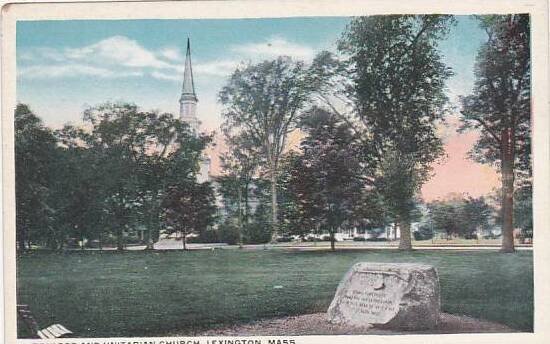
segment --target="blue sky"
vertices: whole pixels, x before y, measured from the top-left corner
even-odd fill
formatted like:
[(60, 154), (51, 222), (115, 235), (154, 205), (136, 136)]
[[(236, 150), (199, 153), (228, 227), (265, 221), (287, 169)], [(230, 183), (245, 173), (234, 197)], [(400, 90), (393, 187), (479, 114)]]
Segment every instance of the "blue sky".
[[(185, 40), (190, 36), (196, 89), (199, 99), (198, 114), (205, 128), (215, 129), (220, 121), (220, 106), (216, 101), (216, 95), (227, 77), (241, 61), (256, 61), (281, 55), (287, 55), (308, 61), (319, 51), (325, 49), (334, 50), (336, 42), (350, 19), (343, 17), (316, 17), (310, 18), (199, 20), (30, 21), (17, 22), (17, 100), (29, 105), (48, 125), (57, 127), (67, 122), (79, 123), (84, 107), (108, 101), (131, 101), (146, 109), (155, 109), (176, 113), (183, 74)], [(470, 91), (473, 81), (473, 65), (477, 49), (485, 36), (472, 18), (459, 15), (457, 24), (441, 47), (445, 60), (457, 74), (448, 82), (451, 98)]]

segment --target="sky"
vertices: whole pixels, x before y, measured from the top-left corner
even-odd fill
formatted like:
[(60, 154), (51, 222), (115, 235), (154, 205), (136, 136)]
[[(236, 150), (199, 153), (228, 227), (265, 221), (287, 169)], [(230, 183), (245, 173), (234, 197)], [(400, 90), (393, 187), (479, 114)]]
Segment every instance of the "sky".
[[(80, 124), (84, 108), (108, 101), (123, 101), (132, 102), (147, 110), (154, 109), (178, 114), (186, 41), (190, 37), (195, 87), (199, 99), (198, 115), (205, 131), (219, 130), (221, 119), (221, 106), (217, 101), (217, 94), (233, 70), (242, 62), (256, 62), (281, 55), (287, 55), (308, 62), (321, 50), (335, 51), (337, 41), (351, 19), (344, 17), (313, 17), (309, 18), (165, 20), (130, 20), (20, 21), (17, 25), (17, 100), (28, 105), (48, 126), (57, 128), (68, 122)], [(467, 153), (478, 136), (475, 132), (456, 134), (458, 115), (454, 114), (448, 118), (447, 125), (438, 128), (444, 141), (447, 157), (443, 163), (434, 166), (434, 177), (422, 188), (422, 195), (427, 201), (443, 197), (451, 193), (466, 193), (475, 197), (489, 193), (500, 182), (493, 168), (472, 162), (467, 157)], [(440, 47), (445, 63), (452, 68), (455, 74), (448, 82), (448, 93), (452, 103), (458, 107), (457, 96), (469, 94), (473, 84), (473, 68), (478, 47), (485, 38), (474, 19), (467, 16), (458, 16), (456, 25)], [(214, 155), (213, 164), (216, 170), (217, 160)]]

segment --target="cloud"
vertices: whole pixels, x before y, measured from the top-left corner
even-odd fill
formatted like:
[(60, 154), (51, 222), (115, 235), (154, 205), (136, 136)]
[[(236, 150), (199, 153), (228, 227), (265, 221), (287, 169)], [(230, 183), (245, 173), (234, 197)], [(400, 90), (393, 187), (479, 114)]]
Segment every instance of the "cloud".
[(109, 69), (82, 64), (63, 64), (61, 65), (34, 65), (32, 66), (19, 68), (18, 73), (19, 76), (29, 79), (41, 79), (65, 77), (74, 78), (72, 77), (90, 76), (104, 78), (134, 77), (143, 75), (139, 72), (115, 72)]
[(193, 71), (197, 74), (202, 74), (212, 76), (224, 77), (228, 76), (236, 69), (239, 64), (238, 60), (218, 60), (210, 62), (194, 64)]
[(288, 56), (302, 60), (311, 60), (315, 55), (315, 50), (311, 47), (305, 46), (290, 42), (284, 38), (276, 36), (273, 36), (263, 42), (246, 44), (238, 46), (235, 46), (231, 49), (236, 53), (246, 55), (255, 59), (259, 58), (263, 59), (268, 58), (272, 58), (280, 56)]
[(232, 57), (224, 60), (217, 60), (195, 63), (193, 69), (197, 75), (204, 75), (216, 77), (227, 77), (243, 62), (258, 62), (265, 59), (275, 58), (279, 56), (289, 56), (296, 59), (308, 61), (312, 60), (315, 55), (315, 50), (311, 47), (300, 45), (290, 42), (283, 38), (274, 36), (263, 42), (246, 44), (233, 46), (230, 50)]
[[(184, 57), (181, 50), (176, 47), (167, 46), (157, 51), (147, 49), (137, 41), (121, 35), (115, 35), (85, 46), (73, 48), (56, 49), (44, 47), (31, 49), (19, 52), (19, 76), (27, 78), (59, 78), (81, 76), (90, 76), (106, 78), (117, 78), (147, 75), (158, 80), (173, 81), (180, 81), (183, 77), (183, 65)], [(217, 78), (229, 76), (239, 65), (241, 61), (255, 62), (283, 55), (303, 60), (311, 60), (315, 54), (315, 50), (310, 47), (297, 44), (277, 36), (273, 36), (263, 42), (238, 45), (231, 47), (226, 59), (203, 61), (194, 61), (193, 70), (198, 77), (212, 77)]]
[(160, 51), (160, 55), (165, 58), (172, 61), (181, 63), (182, 61), (183, 63), (184, 58), (181, 51), (177, 48), (172, 47), (168, 47), (166, 48), (165, 48)]
[(112, 37), (102, 40), (97, 43), (80, 48), (65, 50), (65, 56), (71, 60), (77, 60), (92, 61), (96, 63), (109, 64), (121, 66), (138, 68), (141, 67), (148, 67), (161, 69), (168, 68), (173, 68), (173, 65), (160, 59), (153, 53), (143, 47), (135, 41), (123, 36), (112, 36)]
[(160, 80), (180, 81), (181, 81), (183, 77), (178, 74), (167, 74), (162, 72), (154, 71), (149, 74), (154, 78)]
[(27, 61), (38, 61), (42, 63), (50, 61), (57, 62), (62, 62), (66, 61), (66, 58), (62, 52), (56, 49), (44, 47), (39, 47), (37, 48), (33, 48), (20, 52), (18, 50), (17, 56), (18, 60)]
[(76, 48), (55, 49), (42, 47), (20, 52), (19, 58), (22, 63), (18, 67), (18, 75), (25, 78), (60, 78), (90, 76), (105, 78), (118, 78), (148, 75), (161, 80), (175, 80), (176, 76), (170, 73), (174, 71), (178, 71), (182, 68), (181, 63), (175, 64), (170, 60), (181, 58), (179, 51), (173, 48), (166, 48), (157, 53), (147, 49), (134, 40), (124, 36), (117, 35), (104, 39), (92, 44)]

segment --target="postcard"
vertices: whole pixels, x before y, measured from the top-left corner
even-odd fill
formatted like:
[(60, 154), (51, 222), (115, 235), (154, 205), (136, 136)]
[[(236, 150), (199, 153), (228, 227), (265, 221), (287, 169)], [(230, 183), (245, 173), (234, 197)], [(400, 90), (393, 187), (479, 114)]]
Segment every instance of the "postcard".
[(277, 344), (365, 342), (543, 342), (548, 336), (548, 191), (549, 187), (548, 40), (548, 3), (544, 1), (466, 1), (450, 5), (435, 1), (227, 1), (209, 1), (9, 3), (2, 8), (2, 103), (4, 302), (5, 343), (108, 344)]

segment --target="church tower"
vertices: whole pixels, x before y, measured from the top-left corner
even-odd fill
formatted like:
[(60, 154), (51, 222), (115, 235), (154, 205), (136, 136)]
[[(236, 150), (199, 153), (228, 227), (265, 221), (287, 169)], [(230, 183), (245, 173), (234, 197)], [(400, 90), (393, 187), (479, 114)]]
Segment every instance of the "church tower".
[[(191, 58), (190, 41), (188, 37), (184, 73), (184, 77), (181, 96), (179, 101), (180, 105), (180, 119), (188, 124), (195, 134), (198, 135), (200, 127), (200, 123), (196, 114), (198, 100), (195, 91), (193, 76)], [(197, 182), (201, 183), (209, 181), (210, 165), (210, 158), (205, 155), (202, 155), (200, 163), (200, 169), (197, 178)]]
[(179, 101), (180, 105), (180, 116), (181, 120), (189, 124), (192, 129), (197, 133), (199, 129), (199, 122), (196, 113), (198, 99), (195, 92), (192, 68), (191, 60), (190, 41), (188, 37), (187, 44), (187, 48), (184, 72), (184, 77), (181, 96)]

